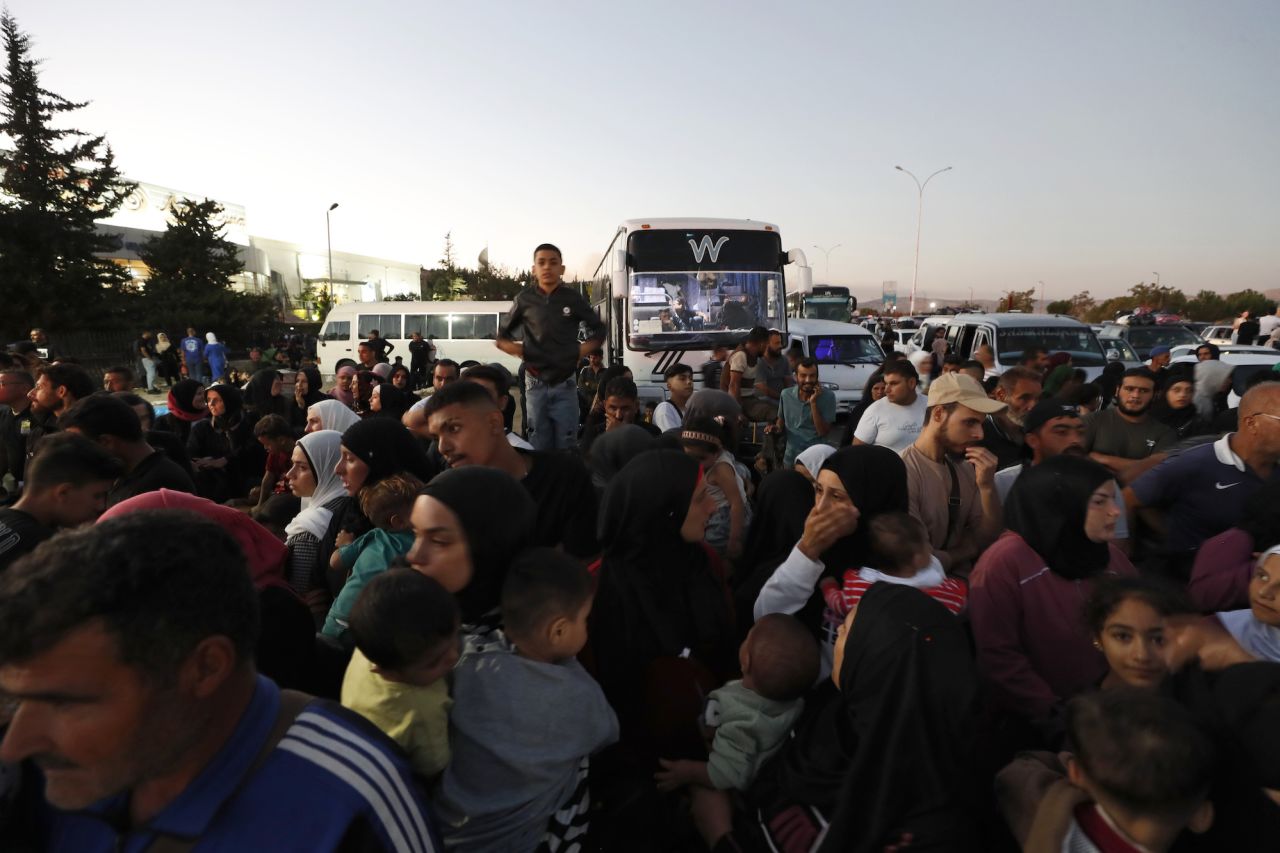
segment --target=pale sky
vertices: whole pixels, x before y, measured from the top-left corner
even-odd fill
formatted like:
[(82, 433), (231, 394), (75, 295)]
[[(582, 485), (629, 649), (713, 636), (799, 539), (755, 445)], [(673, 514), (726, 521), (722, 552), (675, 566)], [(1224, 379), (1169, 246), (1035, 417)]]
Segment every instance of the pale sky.
[[(44, 87), (93, 104), (75, 116), (76, 126), (107, 135), (127, 176), (246, 205), (251, 233), (322, 248), (325, 210), (332, 201), (334, 249), (433, 265), (450, 230), (460, 259), (470, 265), (487, 242), (493, 262), (526, 267), (533, 246), (545, 239), (562, 245), (570, 272), (587, 276), (620, 221), (631, 217), (712, 216), (761, 219), (779, 224), (785, 247), (805, 249), (817, 280), (851, 285), (865, 298), (896, 279), (900, 297), (911, 287), (916, 231), (916, 187), (895, 163), (921, 176), (951, 165), (925, 192), (919, 290), (922, 298), (986, 297), (1045, 281), (1049, 300), (1080, 291), (1109, 296), (1155, 277), (1184, 291), (1280, 288), (1280, 4), (1270, 0), (1074, 0), (1070, 2), (650, 2), (634, 4), (587, 2), (232, 0), (201, 4), (154, 0), (6, 0), (42, 59)], [(828, 277), (822, 246), (835, 245)]]

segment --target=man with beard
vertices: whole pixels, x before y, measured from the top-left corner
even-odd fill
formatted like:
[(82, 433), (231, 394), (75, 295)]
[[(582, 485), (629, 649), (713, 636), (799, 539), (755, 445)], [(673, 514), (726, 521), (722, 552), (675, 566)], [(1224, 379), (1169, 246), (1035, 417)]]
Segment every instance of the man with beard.
[(1143, 473), (1161, 462), (1178, 441), (1174, 430), (1150, 416), (1157, 380), (1144, 366), (1125, 370), (1115, 396), (1115, 405), (1092, 415), (1086, 420), (1085, 450), (1091, 458), (1107, 467), (1123, 485), (1129, 484)]
[(1012, 367), (1001, 375), (994, 393), (994, 399), (1007, 405), (1007, 409), (1000, 413), (988, 415), (983, 424), (984, 437), (981, 444), (996, 456), (998, 471), (1020, 464), (1026, 458), (1027, 452), (1024, 441), (1023, 424), (1025, 418), (1039, 400), (1043, 388), (1041, 376), (1033, 370), (1022, 367)]
[[(1026, 447), (1031, 453), (1030, 461), (997, 471), (994, 479), (997, 492), (1003, 506), (1018, 476), (1026, 469), (1058, 455), (1084, 456), (1084, 423), (1076, 406), (1054, 400), (1045, 400), (1036, 404), (1025, 417), (1021, 429)], [(1121, 513), (1116, 523), (1115, 540), (1118, 546), (1128, 551), (1129, 528), (1124, 498), (1117, 500)]]
[(1007, 404), (989, 399), (975, 380), (963, 372), (941, 375), (930, 386), (924, 427), (916, 441), (901, 454), (907, 473), (910, 514), (921, 521), (926, 527), (933, 552), (949, 574), (967, 575), (976, 556), (999, 535), (1002, 519), (1000, 500), (995, 487), (996, 457), (981, 445), (984, 416), (1004, 411)]
[(886, 362), (882, 370), (885, 387), (884, 396), (869, 405), (860, 418), (854, 433), (854, 445), (864, 444), (883, 446), (900, 453), (909, 447), (920, 433), (926, 416), (927, 402), (917, 391), (918, 372), (905, 358)]
[(804, 357), (797, 366), (798, 385), (782, 390), (779, 416), (776, 424), (769, 428), (776, 433), (784, 433), (786, 445), (782, 460), (784, 469), (793, 468), (797, 454), (818, 443), (829, 433), (836, 419), (836, 401), (834, 393), (822, 387), (819, 381), (819, 363), (812, 357)]
[(786, 388), (794, 386), (796, 382), (790, 362), (784, 354), (782, 336), (778, 330), (770, 330), (766, 347), (758, 363), (757, 380), (758, 397), (767, 398), (777, 405), (782, 393)]
[(32, 422), (26, 437), (26, 453), (28, 460), (34, 455), (43, 436), (57, 430), (56, 420), (79, 400), (89, 397), (95, 390), (94, 383), (88, 374), (80, 367), (68, 364), (57, 364), (39, 368), (34, 388), (27, 394), (31, 404)]
[(1204, 541), (1236, 525), (1244, 513), (1248, 498), (1265, 485), (1280, 482), (1280, 382), (1262, 382), (1245, 393), (1239, 408), (1239, 429), (1211, 443), (1205, 443), (1177, 452), (1137, 479), (1123, 492), (1128, 503), (1142, 511), (1143, 520), (1163, 534), (1163, 560), (1165, 573), (1179, 581), (1186, 581), (1197, 550)]

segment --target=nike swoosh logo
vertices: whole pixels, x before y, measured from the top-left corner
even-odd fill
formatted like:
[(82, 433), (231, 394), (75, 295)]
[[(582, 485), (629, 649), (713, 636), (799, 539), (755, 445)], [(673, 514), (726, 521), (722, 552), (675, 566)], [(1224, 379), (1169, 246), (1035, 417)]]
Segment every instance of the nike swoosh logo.
[(1216, 489), (1220, 490), (1224, 490), (1240, 484), (1241, 483), (1237, 483), (1223, 484), (1219, 482), (1215, 482)]

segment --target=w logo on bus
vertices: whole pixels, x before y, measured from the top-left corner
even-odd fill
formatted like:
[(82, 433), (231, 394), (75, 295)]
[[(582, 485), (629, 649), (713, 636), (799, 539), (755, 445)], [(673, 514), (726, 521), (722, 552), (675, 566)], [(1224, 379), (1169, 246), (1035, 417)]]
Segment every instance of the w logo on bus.
[(718, 256), (723, 246), (730, 238), (726, 236), (721, 236), (713, 243), (710, 235), (704, 235), (698, 243), (691, 239), (687, 241), (693, 253), (696, 263), (702, 263), (705, 256), (710, 255), (710, 261), (714, 263), (718, 261)]

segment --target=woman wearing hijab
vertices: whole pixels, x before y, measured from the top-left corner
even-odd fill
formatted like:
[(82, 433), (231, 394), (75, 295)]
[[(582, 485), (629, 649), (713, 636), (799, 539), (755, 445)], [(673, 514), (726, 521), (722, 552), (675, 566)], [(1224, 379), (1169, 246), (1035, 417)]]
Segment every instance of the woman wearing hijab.
[(1174, 430), (1179, 441), (1213, 433), (1212, 425), (1199, 415), (1194, 399), (1195, 392), (1194, 367), (1188, 364), (1178, 364), (1168, 370), (1151, 411), (1154, 418)]
[(335, 377), (335, 387), (328, 393), (335, 399), (349, 407), (354, 407), (355, 400), (354, 387), (356, 377), (358, 372), (355, 366), (345, 365), (337, 369)]
[(211, 377), (214, 383), (227, 378), (227, 353), (225, 345), (218, 341), (215, 333), (211, 331), (206, 334), (206, 344), (203, 351), (204, 357), (209, 366)]
[(1249, 607), (1249, 586), (1254, 573), (1257, 555), (1280, 544), (1280, 483), (1269, 483), (1252, 494), (1245, 503), (1241, 518), (1230, 528), (1204, 542), (1196, 554), (1187, 590), (1194, 606), (1202, 612), (1231, 611)]
[(346, 492), (335, 471), (340, 457), (342, 435), (333, 430), (321, 430), (306, 435), (295, 444), (291, 458), (292, 465), (286, 475), (291, 492), (302, 500), (302, 509), (285, 528), (288, 555), (287, 578), (290, 587), (305, 601), (318, 628), (327, 614), (331, 599), (325, 578), (327, 565), (319, 561), (320, 546), (337, 509), (345, 504)]
[(365, 418), (375, 414), (371, 404), (373, 389), (382, 383), (381, 377), (372, 371), (361, 370), (357, 372), (354, 384), (354, 400), (352, 405), (354, 410), (360, 417)]
[(806, 518), (814, 506), (814, 483), (795, 470), (781, 470), (764, 477), (757, 491), (755, 511), (743, 551), (744, 571), (737, 572), (732, 582), (739, 637), (743, 639), (754, 622), (753, 607), (766, 581), (786, 558), (802, 535)]
[(173, 433), (179, 437), (185, 446), (189, 440), (192, 424), (205, 419), (209, 416), (204, 385), (194, 379), (185, 379), (178, 382), (169, 390), (167, 402), (168, 413), (157, 418), (154, 424), (154, 429)]
[[(218, 503), (247, 494), (244, 472), (249, 470), (256, 479), (262, 469), (262, 459), (251, 453), (252, 447), (262, 448), (253, 437), (251, 423), (243, 416), (243, 403), (240, 390), (231, 385), (214, 385), (206, 391), (207, 406), (210, 417), (193, 423), (190, 430), (187, 447), (196, 475), (197, 493)], [(259, 464), (253, 464), (256, 457)]]
[(1100, 575), (1135, 575), (1134, 567), (1112, 541), (1120, 511), (1116, 503), (1117, 485), (1108, 469), (1088, 459), (1066, 455), (1054, 457), (1022, 472), (1010, 493), (1005, 508), (1006, 532), (981, 556), (971, 576), (969, 611), (977, 648), (979, 669), (993, 710), (1041, 724), (1070, 696), (1098, 682), (1107, 672), (1105, 657), (1095, 646), (1080, 613)]
[(846, 569), (859, 569), (871, 563), (867, 525), (877, 514), (908, 511), (907, 471), (900, 457), (889, 449), (868, 444), (839, 449), (826, 460), (815, 485), (815, 505), (806, 520), (802, 534), (787, 557), (762, 587), (753, 609), (756, 620), (774, 612), (796, 615), (819, 636), (823, 677), (831, 673), (836, 625), (824, 623), (822, 597), (817, 591), (820, 578), (829, 576), (840, 579)]
[(458, 601), (464, 633), (477, 634), (498, 626), (501, 589), (510, 565), (516, 555), (532, 544), (537, 508), (526, 489), (510, 475), (495, 469), (470, 466), (441, 473), (422, 490), (411, 515), (416, 538), (405, 559), (414, 569), (440, 582)]
[(885, 850), (980, 851), (975, 793), (979, 788), (972, 751), (976, 705), (976, 679), (963, 628), (943, 606), (912, 587), (874, 583), (840, 628), (832, 679), (813, 694), (790, 743), (763, 769), (749, 796), (771, 849), (787, 853), (830, 851), (842, 853), (880, 853)]
[(872, 403), (884, 396), (886, 386), (882, 369), (874, 372), (865, 383), (862, 396), (858, 404), (851, 409), (847, 431), (847, 441), (851, 446), (853, 439), (853, 435), (862, 416)]
[(181, 378), (180, 373), (177, 349), (173, 346), (166, 333), (158, 332), (155, 349), (158, 372), (159, 377), (165, 379), (169, 388), (172, 389)]
[(212, 520), (234, 537), (244, 553), (249, 574), (257, 591), (261, 610), (260, 631), (255, 650), (255, 661), (260, 672), (286, 688), (309, 689), (315, 628), (306, 607), (285, 582), (284, 569), (289, 549), (273, 535), (243, 512), (193, 495), (166, 489), (161, 489), (128, 499), (110, 508), (99, 518), (99, 522), (138, 511), (164, 509), (191, 511)]
[(319, 370), (312, 365), (301, 369), (294, 374), (293, 395), (286, 403), (286, 418), (296, 430), (304, 430), (307, 424), (309, 410), (311, 406), (329, 399), (321, 390), (322, 380)]
[(305, 432), (313, 432), (324, 429), (337, 431), (341, 433), (361, 420), (350, 407), (335, 399), (323, 398), (308, 405)]
[(816, 444), (797, 455), (795, 460), (794, 471), (801, 474), (811, 485), (816, 482), (823, 465), (830, 456), (835, 453), (836, 448), (825, 444)]
[[(344, 545), (348, 535), (355, 538), (370, 530), (372, 525), (360, 509), (358, 497), (362, 490), (393, 474), (409, 473), (426, 483), (439, 472), (431, 463), (415, 437), (401, 424), (390, 419), (373, 418), (356, 422), (342, 434), (341, 452), (334, 469), (348, 496), (340, 507), (336, 508), (320, 547), (321, 564), (326, 567), (341, 533)], [(329, 578), (330, 592), (336, 596), (345, 581), (345, 576), (331, 572)]]
[(1249, 653), (1260, 660), (1280, 663), (1280, 546), (1272, 546), (1257, 557), (1249, 586), (1249, 609), (1218, 613), (1218, 619), (1237, 642)]
[[(685, 709), (674, 707), (697, 695), (698, 686), (715, 688), (736, 669), (736, 632), (721, 562), (702, 540), (713, 507), (700, 465), (689, 455), (674, 451), (652, 451), (632, 460), (609, 484), (601, 506), (599, 530), (603, 554), (599, 567), (599, 586), (591, 616), (590, 640), (598, 680), (620, 719), (625, 749), (651, 774), (657, 758), (685, 752), (663, 715), (684, 719)], [(699, 685), (702, 675), (711, 683)]]
[(245, 414), (254, 422), (269, 414), (275, 414), (283, 416), (287, 415), (287, 402), (282, 395), (283, 387), (283, 375), (275, 369), (267, 368), (255, 372), (244, 390)]
[(588, 457), (588, 462), (597, 497), (601, 498), (610, 481), (634, 458), (645, 451), (653, 448), (655, 438), (638, 425), (625, 425), (603, 433), (592, 443)]
[(1232, 366), (1214, 358), (1195, 363), (1195, 387), (1194, 404), (1200, 416), (1211, 423), (1215, 416), (1226, 409), (1225, 393), (1231, 381)]
[(419, 398), (410, 392), (399, 389), (388, 380), (372, 387), (369, 405), (371, 411), (379, 417), (391, 419), (400, 422), (406, 412)]

